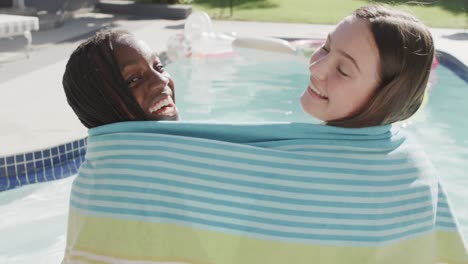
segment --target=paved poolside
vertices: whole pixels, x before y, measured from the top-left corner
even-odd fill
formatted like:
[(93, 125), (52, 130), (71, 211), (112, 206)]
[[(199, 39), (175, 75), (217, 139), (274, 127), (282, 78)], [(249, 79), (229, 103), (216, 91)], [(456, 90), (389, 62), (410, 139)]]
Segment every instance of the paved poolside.
[[(22, 39), (0, 39), (0, 120), (1, 124), (0, 139), (0, 157), (25, 152), (38, 150), (72, 141), (87, 136), (87, 129), (81, 124), (67, 104), (61, 83), (61, 79), (67, 59), (76, 46), (94, 32), (105, 27), (111, 27), (129, 30), (149, 44), (155, 51), (164, 51), (169, 37), (177, 33), (183, 33), (184, 20), (179, 21), (155, 19), (150, 20), (129, 18), (122, 16), (115, 16), (93, 13), (82, 14), (68, 22), (62, 27), (45, 31), (33, 32), (33, 43), (29, 60), (21, 49), (14, 49), (18, 45), (23, 45)], [(333, 26), (323, 25), (221, 21), (213, 21), (214, 31), (228, 33), (234, 32), (239, 36), (263, 36), (295, 39), (306, 38), (325, 38)], [(436, 48), (452, 55), (468, 66), (468, 31), (460, 29), (431, 29), (435, 40)]]

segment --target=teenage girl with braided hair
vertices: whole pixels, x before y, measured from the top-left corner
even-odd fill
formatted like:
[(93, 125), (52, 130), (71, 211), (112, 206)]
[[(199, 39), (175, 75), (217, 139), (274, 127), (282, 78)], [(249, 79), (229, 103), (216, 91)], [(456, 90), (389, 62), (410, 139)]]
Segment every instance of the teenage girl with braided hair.
[(165, 71), (159, 58), (143, 41), (137, 40), (131, 33), (124, 31), (104, 31), (98, 33), (81, 44), (70, 56), (63, 78), (63, 85), (68, 103), (83, 124), (88, 128), (92, 128), (103, 125), (122, 121), (165, 120), (179, 120), (178, 112), (175, 102), (175, 88), (174, 83), (169, 73)]

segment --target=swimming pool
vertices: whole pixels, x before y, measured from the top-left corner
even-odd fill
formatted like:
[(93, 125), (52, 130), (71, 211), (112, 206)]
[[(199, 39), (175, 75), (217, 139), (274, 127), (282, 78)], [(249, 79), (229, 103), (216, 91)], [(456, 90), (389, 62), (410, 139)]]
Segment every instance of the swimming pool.
[[(298, 98), (308, 82), (307, 61), (304, 57), (246, 50), (236, 50), (237, 55), (213, 59), (204, 58), (184, 59), (166, 67), (176, 81), (177, 103), (183, 119), (241, 122), (278, 121), (319, 122), (303, 113), (298, 102)], [(38, 184), (30, 185), (0, 193), (0, 232), (5, 239), (0, 239), (0, 263), (28, 264), (33, 263), (59, 263), (64, 252), (68, 202), (71, 183), (74, 177), (69, 177), (64, 179)], [(464, 161), (468, 160), (468, 121), (462, 113), (467, 113), (468, 85), (447, 68), (439, 66), (436, 71), (438, 79), (437, 84), (432, 88), (426, 105), (409, 121), (403, 124), (405, 130), (416, 135), (425, 146), (433, 161), (440, 172), (449, 196), (466, 238), (468, 234), (468, 195), (462, 190), (468, 186), (468, 180), (464, 172), (468, 170), (468, 165)]]

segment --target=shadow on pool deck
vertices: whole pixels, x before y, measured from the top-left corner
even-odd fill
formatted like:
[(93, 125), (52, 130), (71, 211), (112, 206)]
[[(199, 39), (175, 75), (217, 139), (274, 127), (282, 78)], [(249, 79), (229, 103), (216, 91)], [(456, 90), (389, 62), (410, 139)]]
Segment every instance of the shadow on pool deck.
[(457, 33), (449, 35), (443, 36), (442, 37), (442, 38), (446, 38), (452, 40), (460, 41), (464, 41), (468, 40), (468, 32), (460, 32), (462, 33)]

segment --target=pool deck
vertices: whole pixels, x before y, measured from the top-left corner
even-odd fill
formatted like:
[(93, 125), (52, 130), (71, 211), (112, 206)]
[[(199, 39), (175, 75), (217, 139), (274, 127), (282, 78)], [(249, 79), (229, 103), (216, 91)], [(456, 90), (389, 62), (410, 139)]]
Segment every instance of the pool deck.
[[(184, 20), (138, 19), (121, 16), (114, 16), (95, 13), (82, 13), (66, 23), (61, 27), (45, 31), (33, 32), (32, 47), (28, 58), (22, 49), (18, 48), (25, 44), (25, 40), (21, 38), (7, 39), (0, 39), (0, 120), (1, 124), (0, 139), (0, 157), (43, 149), (76, 140), (87, 136), (87, 129), (81, 124), (67, 104), (61, 83), (62, 76), (66, 62), (70, 54), (80, 43), (94, 32), (103, 28), (113, 28), (126, 29), (145, 41), (156, 51), (165, 51), (168, 38), (176, 33), (183, 33)], [(322, 25), (251, 22), (219, 21), (214, 20), (213, 25), (215, 32), (235, 33), (239, 36), (268, 37), (279, 37), (289, 39), (323, 39), (334, 26)], [(464, 64), (468, 66), (468, 31), (461, 29), (434, 29), (432, 31), (437, 49), (450, 54)]]

